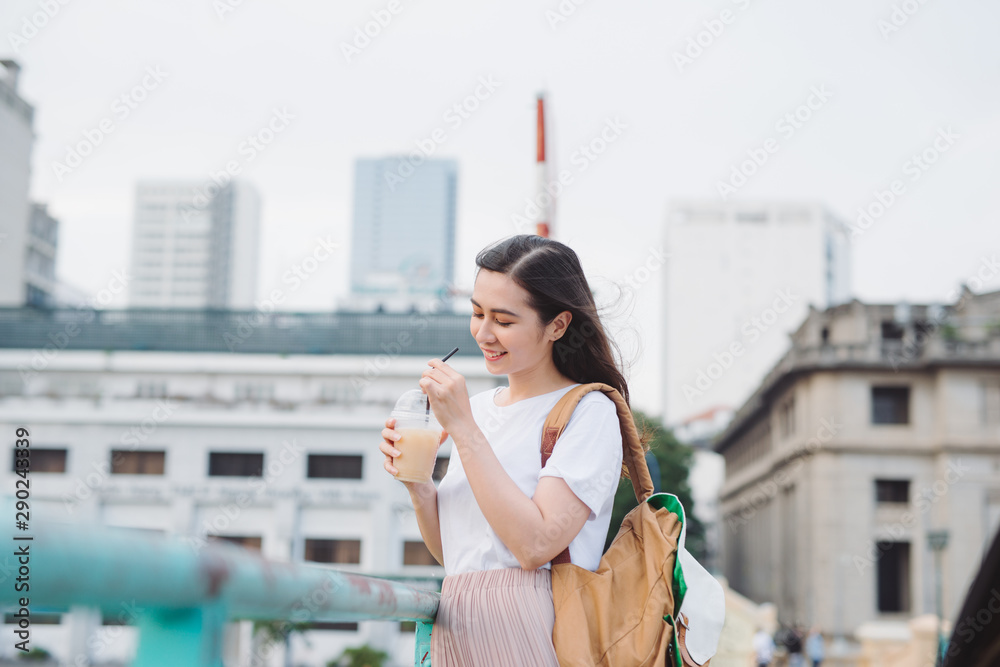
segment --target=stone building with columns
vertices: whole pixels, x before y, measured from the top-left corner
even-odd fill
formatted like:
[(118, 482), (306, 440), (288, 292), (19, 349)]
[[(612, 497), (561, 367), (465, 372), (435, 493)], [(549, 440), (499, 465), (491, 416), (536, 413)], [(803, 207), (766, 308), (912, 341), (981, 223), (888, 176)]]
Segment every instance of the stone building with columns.
[[(713, 444), (726, 460), (725, 482), (720, 494), (724, 572), (733, 588), (756, 602), (774, 602), (783, 622), (820, 627), (827, 636), (850, 639), (860, 625), (875, 621), (899, 621), (938, 610), (938, 588), (945, 617), (953, 619), (1000, 521), (1000, 292), (974, 294), (965, 287), (952, 304), (865, 304), (856, 300), (823, 310), (812, 309), (791, 337), (791, 346)], [(946, 537), (938, 571), (932, 543)]]

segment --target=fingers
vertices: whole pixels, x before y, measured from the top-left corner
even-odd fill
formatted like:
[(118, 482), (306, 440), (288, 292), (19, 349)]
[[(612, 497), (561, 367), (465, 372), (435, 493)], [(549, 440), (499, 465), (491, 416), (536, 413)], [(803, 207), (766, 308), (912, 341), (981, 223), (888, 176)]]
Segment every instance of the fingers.
[(433, 372), (434, 370), (438, 370), (448, 377), (452, 377), (458, 373), (445, 362), (443, 362), (439, 359), (432, 359), (427, 363), (432, 368), (424, 371), (425, 374)]
[(388, 458), (392, 458), (400, 456), (401, 453), (396, 447), (389, 443), (383, 442), (380, 446), (380, 451)]
[(395, 425), (395, 419), (391, 418), (385, 422), (387, 427), (382, 432), (383, 441), (380, 445), (380, 450), (386, 457), (383, 466), (385, 470), (395, 477), (399, 472), (392, 464), (393, 457), (398, 457), (401, 453), (394, 445), (402, 436), (391, 427)]

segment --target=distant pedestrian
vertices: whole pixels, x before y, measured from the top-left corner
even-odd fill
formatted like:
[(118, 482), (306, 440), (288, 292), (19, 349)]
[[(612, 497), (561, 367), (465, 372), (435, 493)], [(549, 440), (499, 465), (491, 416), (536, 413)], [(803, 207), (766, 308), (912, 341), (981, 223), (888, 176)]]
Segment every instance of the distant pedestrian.
[(789, 657), (789, 667), (803, 667), (803, 652), (802, 633), (798, 626), (792, 625), (788, 630), (784, 638), (784, 644), (787, 650)]
[(806, 643), (806, 651), (809, 658), (812, 662), (813, 667), (820, 667), (825, 657), (825, 650), (823, 637), (818, 628), (813, 628), (808, 637)]
[(775, 648), (775, 644), (771, 636), (763, 629), (759, 629), (753, 639), (753, 645), (756, 658), (757, 667), (768, 667), (771, 663), (773, 659)]

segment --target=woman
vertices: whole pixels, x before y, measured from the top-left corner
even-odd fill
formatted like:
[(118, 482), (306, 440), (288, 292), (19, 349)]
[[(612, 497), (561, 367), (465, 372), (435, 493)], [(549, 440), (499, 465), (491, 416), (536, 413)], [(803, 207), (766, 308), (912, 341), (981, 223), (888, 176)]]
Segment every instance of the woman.
[[(622, 465), (622, 436), (614, 402), (601, 392), (589, 392), (580, 402), (543, 470), (540, 459), (541, 428), (546, 416), (564, 394), (579, 383), (603, 382), (617, 389), (628, 401), (628, 388), (614, 357), (577, 255), (564, 244), (541, 237), (520, 234), (485, 249), (475, 258), (478, 267), (472, 299), (471, 333), (482, 350), (490, 373), (507, 376), (509, 385), (468, 397), (464, 377), (439, 359), (431, 360), (419, 383), (453, 447), (448, 472), (439, 485), (407, 483), (422, 536), (430, 552), (445, 568), (440, 607), (432, 634), (432, 663), (437, 667), (489, 665), (558, 665), (552, 642), (553, 608), (549, 562), (569, 545), (572, 563), (595, 571), (601, 557)], [(400, 454), (393, 444), (399, 437), (390, 418), (382, 432), (386, 471), (397, 474), (390, 458)]]

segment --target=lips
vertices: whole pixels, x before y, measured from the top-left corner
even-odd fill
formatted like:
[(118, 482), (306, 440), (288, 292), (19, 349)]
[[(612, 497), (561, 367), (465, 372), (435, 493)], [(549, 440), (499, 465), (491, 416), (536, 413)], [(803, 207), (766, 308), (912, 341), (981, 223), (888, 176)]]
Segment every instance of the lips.
[(483, 350), (484, 353), (487, 360), (493, 361), (497, 360), (501, 358), (507, 354), (507, 352), (495, 353), (491, 351), (487, 350)]

